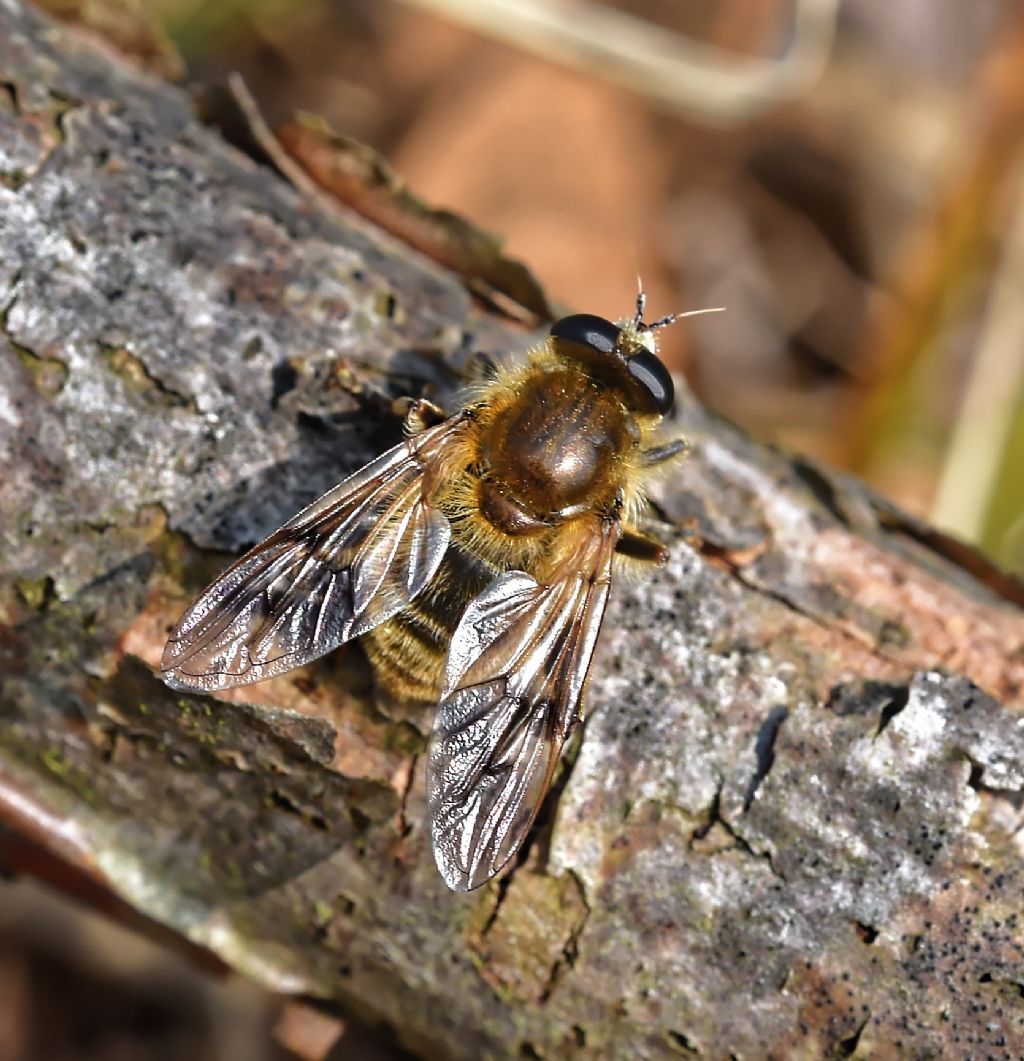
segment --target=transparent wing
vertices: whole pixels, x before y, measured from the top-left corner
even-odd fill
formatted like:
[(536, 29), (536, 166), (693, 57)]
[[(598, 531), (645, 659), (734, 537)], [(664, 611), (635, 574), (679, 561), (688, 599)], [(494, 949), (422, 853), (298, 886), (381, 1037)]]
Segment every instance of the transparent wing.
[(451, 538), (448, 520), (430, 505), (430, 486), (442, 477), (451, 440), (457, 435), (464, 418), (458, 416), (397, 445), (311, 504), (225, 571), (191, 605), (169, 637), (161, 663), (164, 680), (173, 687), (208, 691), (258, 681), (311, 661), (391, 617), (423, 590), (433, 577)]
[(445, 680), (428, 752), (427, 785), (434, 857), (443, 878), (451, 889), (466, 892), (486, 882), (504, 867), (523, 842), (549, 786), (561, 748), (579, 716), (579, 704), (607, 600), (612, 555), (619, 528), (615, 521), (596, 525), (581, 556), (550, 584), (540, 584), (523, 571), (511, 571), (497, 578), (468, 606), (451, 641)]

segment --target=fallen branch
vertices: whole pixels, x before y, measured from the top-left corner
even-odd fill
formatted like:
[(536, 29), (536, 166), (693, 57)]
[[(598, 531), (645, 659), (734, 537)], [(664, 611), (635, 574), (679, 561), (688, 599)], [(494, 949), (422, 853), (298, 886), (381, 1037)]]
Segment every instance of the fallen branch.
[(589, 691), (585, 740), (559, 778), (514, 873), (468, 897), (447, 893), (433, 865), (424, 831), (423, 750), (431, 718), (374, 703), (370, 671), (356, 646), (301, 671), (218, 699), (171, 693), (153, 673), (168, 626), (223, 562), (398, 437), (391, 400), (408, 392), (450, 401), (468, 357), (528, 343), (528, 336), (475, 307), (460, 280), (344, 210), (331, 218), (196, 121), (187, 95), (115, 61), (11, 0), (0, 0), (0, 800), (7, 823), (135, 910), (274, 988), (321, 998), (392, 1026), (402, 1043), (429, 1056), (724, 1056), (1024, 1054), (1024, 981), (1019, 920), (1024, 733), (1016, 713), (1024, 687), (1022, 588), (848, 479), (758, 446), (687, 399), (679, 415), (695, 454), (660, 494), (656, 531), (671, 544), (671, 562), (649, 582), (616, 585)]

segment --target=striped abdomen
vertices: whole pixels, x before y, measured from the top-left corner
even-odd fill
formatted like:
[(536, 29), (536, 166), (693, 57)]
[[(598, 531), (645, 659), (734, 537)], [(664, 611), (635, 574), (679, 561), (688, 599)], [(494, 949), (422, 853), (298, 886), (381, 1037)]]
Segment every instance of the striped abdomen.
[(365, 635), (363, 643), (379, 681), (395, 696), (404, 700), (437, 701), (450, 641), (462, 614), (472, 599), (500, 573), (498, 568), (468, 551), (459, 541), (457, 529), (432, 584), (420, 596), (394, 617)]

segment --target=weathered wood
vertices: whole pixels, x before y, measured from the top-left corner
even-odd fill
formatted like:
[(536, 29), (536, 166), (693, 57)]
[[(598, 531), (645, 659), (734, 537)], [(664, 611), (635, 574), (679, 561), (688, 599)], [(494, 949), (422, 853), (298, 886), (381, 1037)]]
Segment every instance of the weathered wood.
[(151, 918), (273, 987), (324, 998), (392, 1026), (403, 1043), (429, 1057), (534, 1056), (565, 1057), (1024, 1056), (1024, 967), (1020, 919), (1024, 723), (1024, 621), (1019, 587), (846, 479), (758, 446), (686, 398), (679, 415), (695, 454), (660, 491), (656, 530), (672, 544), (670, 563), (651, 581), (616, 585), (592, 678), (585, 741), (564, 771), (515, 873), (467, 897), (445, 891), (425, 843), (422, 753), (431, 718), (373, 702), (371, 675), (357, 648), (222, 700), (171, 693), (153, 674), (167, 626), (221, 563), (397, 437), (389, 402), (407, 391), (449, 399), (472, 352), (522, 346), (527, 338), (475, 308), (457, 279), (354, 217), (329, 218), (196, 121), (187, 95), (119, 63), (11, 0), (0, 0), (0, 799), (7, 819)]

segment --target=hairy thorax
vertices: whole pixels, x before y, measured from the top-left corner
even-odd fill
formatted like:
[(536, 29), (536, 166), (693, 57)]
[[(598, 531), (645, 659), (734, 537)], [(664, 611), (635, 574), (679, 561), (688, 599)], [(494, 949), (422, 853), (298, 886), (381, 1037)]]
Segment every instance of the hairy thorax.
[(613, 393), (594, 384), (576, 371), (568, 370), (540, 375), (528, 380), (510, 403), (498, 410), (482, 432), (479, 444), (481, 464), (478, 492), (479, 513), (498, 529), (511, 536), (536, 534), (576, 516), (605, 511), (618, 495), (622, 453), (635, 447), (635, 429), (623, 405)]

